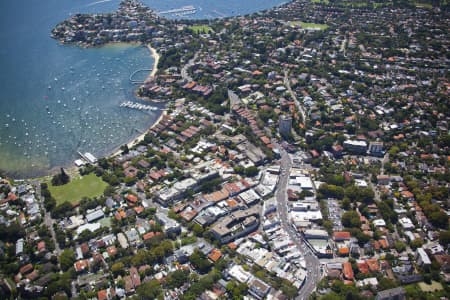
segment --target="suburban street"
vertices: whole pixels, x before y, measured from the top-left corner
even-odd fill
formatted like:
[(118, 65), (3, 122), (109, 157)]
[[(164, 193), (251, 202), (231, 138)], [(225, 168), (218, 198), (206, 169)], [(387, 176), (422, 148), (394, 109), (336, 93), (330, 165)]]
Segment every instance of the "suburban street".
[(297, 298), (302, 300), (307, 298), (315, 289), (318, 283), (321, 279), (320, 261), (302, 241), (302, 237), (292, 226), (289, 221), (287, 203), (287, 186), (289, 178), (289, 171), (291, 167), (291, 162), (288, 153), (283, 149), (279, 147), (281, 156), (281, 172), (276, 193), (277, 206), (277, 210), (280, 218), (280, 222), (285, 231), (288, 233), (291, 239), (305, 258), (307, 273), (304, 284), (299, 291)]
[(189, 82), (193, 81), (192, 77), (188, 74), (188, 69), (193, 65), (197, 58), (199, 53), (199, 51), (198, 51), (194, 54), (193, 58), (188, 61), (187, 64), (185, 64), (181, 70), (181, 75), (184, 80), (188, 82)]
[(284, 84), (286, 87), (294, 102), (302, 117), (302, 120), (305, 125), (306, 123), (306, 113), (304, 108), (300, 103), (298, 100), (296, 95), (292, 89), (290, 85), (289, 75), (287, 70), (284, 70)]

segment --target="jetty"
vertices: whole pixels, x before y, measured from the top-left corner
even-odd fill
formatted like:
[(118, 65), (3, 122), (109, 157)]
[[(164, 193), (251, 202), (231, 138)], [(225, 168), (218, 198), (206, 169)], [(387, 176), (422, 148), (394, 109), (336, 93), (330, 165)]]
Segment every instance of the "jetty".
[(160, 11), (157, 13), (162, 14), (172, 14), (189, 13), (194, 13), (196, 12), (196, 8), (194, 6), (190, 5), (186, 6), (184, 6), (180, 8), (163, 11)]

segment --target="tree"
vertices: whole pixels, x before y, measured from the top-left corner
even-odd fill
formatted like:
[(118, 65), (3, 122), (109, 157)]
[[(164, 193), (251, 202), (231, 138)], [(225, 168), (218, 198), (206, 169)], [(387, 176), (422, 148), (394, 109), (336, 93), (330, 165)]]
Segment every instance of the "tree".
[(60, 218), (66, 215), (67, 214), (73, 214), (73, 207), (71, 203), (67, 201), (64, 202), (55, 208), (54, 209), (51, 213), (53, 218)]
[(253, 177), (257, 175), (258, 173), (259, 172), (257, 167), (255, 166), (251, 166), (247, 168), (246, 167), (244, 172), (247, 177)]
[(161, 286), (159, 282), (156, 280), (151, 280), (140, 285), (137, 289), (137, 294), (140, 300), (153, 300), (157, 298), (162, 292)]
[(195, 249), (193, 253), (189, 258), (189, 260), (194, 267), (201, 273), (204, 273), (208, 272), (212, 265), (211, 263), (205, 256), (202, 252), (197, 249)]
[(447, 247), (450, 243), (450, 230), (446, 230), (448, 231), (441, 231), (439, 234), (439, 241), (442, 246)]
[(448, 217), (448, 215), (444, 212), (440, 210), (439, 211), (433, 212), (429, 215), (429, 219), (431, 223), (435, 226), (443, 229), (447, 229), (449, 224)]
[(120, 149), (122, 152), (122, 154), (128, 154), (129, 152), (129, 148), (127, 144), (123, 145), (120, 147)]
[(405, 251), (406, 249), (406, 244), (400, 241), (396, 241), (394, 245), (394, 246), (398, 253)]
[(247, 284), (243, 283), (236, 283), (235, 281), (231, 281), (227, 284), (226, 288), (227, 292), (231, 295), (232, 299), (243, 299), (243, 296), (247, 294), (248, 287)]
[(51, 181), (51, 182), (53, 186), (57, 186), (66, 184), (70, 181), (70, 177), (66, 174), (63, 168), (61, 168), (59, 174), (54, 175)]
[(63, 250), (59, 258), (60, 265), (62, 270), (65, 271), (66, 271), (71, 267), (72, 267), (75, 261), (75, 252), (71, 249), (67, 249)]
[(185, 270), (176, 270), (168, 275), (166, 282), (167, 286), (171, 289), (178, 288), (180, 287), (189, 280), (189, 272)]
[(423, 245), (423, 240), (421, 239), (416, 239), (410, 242), (410, 247), (414, 250), (415, 250)]
[(4, 242), (15, 242), (16, 240), (25, 236), (25, 230), (17, 223), (12, 223), (8, 226), (4, 225), (0, 226), (0, 240)]
[(117, 277), (118, 275), (122, 275), (121, 276), (125, 275), (125, 267), (123, 263), (122, 262), (118, 262), (116, 263), (115, 263), (111, 266), (111, 270), (114, 276)]
[(195, 235), (201, 237), (203, 235), (204, 229), (202, 226), (197, 223), (195, 223), (192, 225), (192, 229), (191, 229)]
[(361, 225), (361, 223), (359, 215), (356, 211), (346, 211), (342, 216), (342, 220), (341, 218), (342, 223), (345, 227), (352, 228), (359, 228)]

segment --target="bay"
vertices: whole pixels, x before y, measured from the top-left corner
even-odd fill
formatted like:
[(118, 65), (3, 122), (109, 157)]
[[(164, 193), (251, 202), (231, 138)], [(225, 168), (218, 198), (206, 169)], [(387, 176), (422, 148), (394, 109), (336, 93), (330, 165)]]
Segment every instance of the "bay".
[[(143, 102), (133, 96), (136, 88), (129, 80), (130, 74), (139, 69), (149, 69), (153, 67), (153, 59), (145, 46), (119, 44), (87, 49), (60, 44), (50, 37), (50, 31), (58, 23), (76, 13), (90, 13), (109, 12), (117, 9), (120, 0), (1, 0), (0, 5), (0, 38), (2, 42), (0, 49), (0, 169), (13, 177), (31, 177), (46, 174), (54, 168), (71, 165), (78, 156), (77, 152), (90, 152), (99, 157), (107, 155), (151, 126), (159, 116), (161, 111), (144, 112), (118, 107), (121, 102), (129, 100)], [(145, 4), (157, 11), (167, 10), (189, 5), (196, 7), (195, 13), (184, 18), (213, 18), (250, 13), (282, 4), (280, 0), (251, 0), (247, 1), (225, 0), (174, 0), (170, 1), (144, 0)], [(163, 104), (155, 104), (158, 108), (162, 110)]]

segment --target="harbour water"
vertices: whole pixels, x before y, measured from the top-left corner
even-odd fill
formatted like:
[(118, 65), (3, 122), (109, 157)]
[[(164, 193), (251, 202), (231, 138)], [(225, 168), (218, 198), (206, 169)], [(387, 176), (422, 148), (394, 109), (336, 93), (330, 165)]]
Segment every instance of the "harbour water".
[[(71, 165), (78, 152), (90, 152), (99, 157), (110, 153), (119, 146), (127, 142), (150, 126), (160, 115), (163, 104), (143, 102), (133, 96), (136, 88), (129, 80), (130, 74), (139, 69), (152, 69), (153, 61), (147, 48), (142, 46), (121, 44), (89, 49), (61, 45), (50, 37), (50, 31), (59, 22), (78, 12), (88, 13), (114, 11), (118, 6), (120, 0), (1, 0), (0, 5), (0, 37), (3, 42), (0, 48), (0, 169), (15, 177), (30, 177), (45, 174), (54, 167)], [(182, 17), (195, 18), (210, 18), (249, 13), (277, 5), (283, 1), (273, 0), (226, 1), (190, 0), (144, 0), (145, 4), (158, 11), (170, 10), (190, 5), (195, 7), (194, 13)], [(159, 108), (150, 110), (128, 109), (119, 106), (127, 100)], [(165, 17), (179, 17), (172, 15)]]

